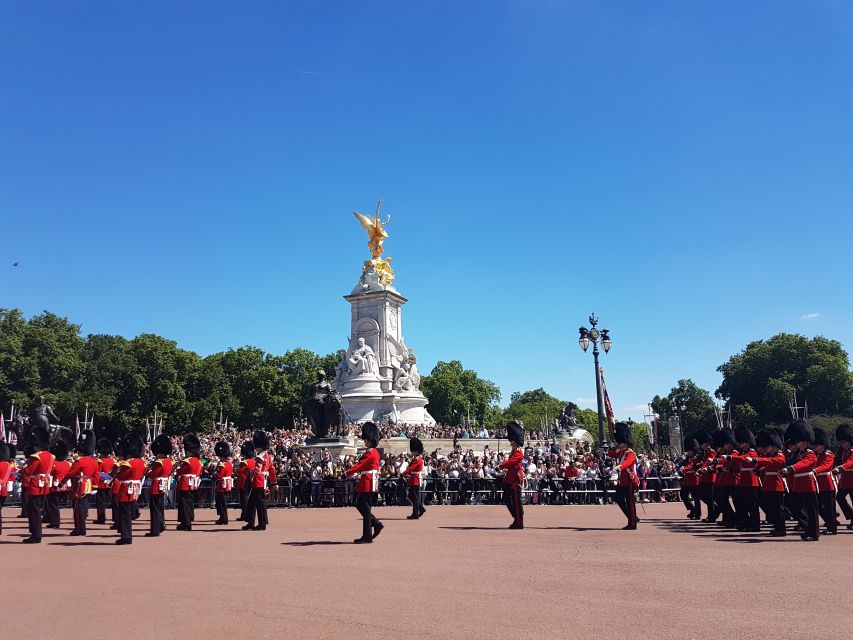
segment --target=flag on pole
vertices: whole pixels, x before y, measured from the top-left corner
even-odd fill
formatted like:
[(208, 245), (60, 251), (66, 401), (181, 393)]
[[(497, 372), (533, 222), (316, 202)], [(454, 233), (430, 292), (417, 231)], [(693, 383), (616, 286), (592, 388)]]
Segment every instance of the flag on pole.
[(158, 435), (162, 434), (163, 430), (163, 420), (161, 416), (159, 426), (156, 430), (156, 435)]
[(152, 442), (151, 427), (149, 420), (146, 417), (146, 424), (145, 422), (146, 430), (146, 436), (145, 440), (146, 444), (150, 444)]
[(79, 415), (75, 414), (75, 441), (79, 441), (81, 430), (80, 426)]
[(612, 438), (615, 421), (615, 416), (606, 386), (604, 376), (603, 368), (599, 368), (600, 379), (601, 383), (602, 393), (604, 397), (605, 412), (606, 414), (608, 426), (608, 432)]
[(0, 442), (6, 442), (6, 431), (4, 419), (2, 412), (0, 412)]
[(88, 429), (94, 431), (94, 415), (93, 413), (89, 420)]

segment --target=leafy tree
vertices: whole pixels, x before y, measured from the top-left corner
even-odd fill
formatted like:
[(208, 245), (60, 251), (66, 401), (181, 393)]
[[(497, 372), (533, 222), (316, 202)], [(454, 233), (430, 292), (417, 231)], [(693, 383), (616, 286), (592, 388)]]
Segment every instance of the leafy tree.
[(513, 393), (510, 398), (510, 403), (504, 412), (505, 421), (514, 420), (521, 422), (528, 429), (539, 429), (544, 418), (551, 424), (554, 419), (559, 417), (561, 411), (568, 403), (548, 394), (542, 387), (531, 391)]
[(822, 337), (808, 338), (800, 335), (781, 333), (768, 339), (749, 343), (743, 351), (733, 356), (718, 368), (724, 379), (717, 392), (718, 396), (727, 400), (729, 405), (750, 416), (755, 415), (754, 424), (784, 423), (790, 420), (789, 401), (795, 392), (800, 403), (807, 400), (811, 414), (853, 415), (853, 380), (848, 355), (839, 342)]
[[(664, 445), (669, 444), (669, 437), (667, 423), (670, 417), (680, 413), (683, 433), (685, 439), (700, 430), (711, 430), (716, 428), (716, 419), (714, 411), (714, 402), (709, 392), (701, 388), (689, 379), (681, 379), (666, 396), (662, 397), (658, 395), (652, 401), (652, 410), (659, 415), (659, 434), (661, 441)], [(673, 404), (679, 407), (684, 405), (685, 409), (678, 411), (672, 409)]]
[(456, 425), (461, 424), (470, 412), (471, 418), (482, 424), (497, 426), (486, 421), (494, 419), (500, 415), (495, 409), (500, 399), (500, 391), (496, 385), (490, 381), (480, 378), (474, 371), (464, 369), (460, 361), (456, 360), (449, 362), (438, 362), (429, 375), (422, 378), (421, 388), (429, 399), (428, 408), (431, 414), (438, 422)]

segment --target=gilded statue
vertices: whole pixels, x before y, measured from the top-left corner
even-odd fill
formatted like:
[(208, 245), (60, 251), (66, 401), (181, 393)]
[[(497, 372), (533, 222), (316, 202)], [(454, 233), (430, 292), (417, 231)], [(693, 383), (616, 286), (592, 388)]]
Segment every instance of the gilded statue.
[(380, 214), (382, 199), (378, 201), (375, 215), (371, 217), (357, 212), (353, 212), (360, 224), (368, 233), (369, 240), (368, 246), (373, 258), (364, 262), (362, 276), (371, 269), (375, 272), (381, 285), (388, 286), (393, 282), (395, 275), (390, 263), (392, 258), (380, 258), (383, 252), (383, 242), (389, 236), (384, 227), (389, 223), (391, 218), (390, 213), (384, 222), (381, 221)]

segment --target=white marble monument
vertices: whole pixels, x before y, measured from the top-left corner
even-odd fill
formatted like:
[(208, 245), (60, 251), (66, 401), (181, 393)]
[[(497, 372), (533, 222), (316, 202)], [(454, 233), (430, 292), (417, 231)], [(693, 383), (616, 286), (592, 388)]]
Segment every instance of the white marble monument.
[(369, 420), (416, 424), (435, 424), (434, 420), (426, 408), (428, 401), (420, 390), (420, 377), (414, 350), (407, 347), (402, 334), (402, 307), (408, 301), (392, 285), (394, 273), (390, 266), (390, 258), (381, 260), (382, 242), (387, 235), (379, 218), (379, 206), (376, 215), (371, 217), (355, 214), (369, 234), (372, 259), (365, 261), (358, 284), (345, 299), (351, 304), (351, 331), (346, 353), (337, 368), (335, 386), (350, 421), (361, 422)]

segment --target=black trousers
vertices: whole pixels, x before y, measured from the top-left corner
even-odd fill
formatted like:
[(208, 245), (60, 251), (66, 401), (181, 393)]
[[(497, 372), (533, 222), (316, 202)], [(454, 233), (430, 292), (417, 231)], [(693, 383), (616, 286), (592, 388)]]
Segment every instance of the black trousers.
[(699, 484), (688, 488), (690, 497), (692, 502), (694, 506), (692, 512), (691, 512), (695, 519), (701, 519), (702, 506), (701, 508), (702, 503), (700, 493), (700, 489)]
[(158, 535), (165, 530), (165, 494), (149, 494), (149, 505), (150, 525), (149, 532), (154, 535)]
[(788, 496), (791, 512), (799, 521), (803, 529), (801, 533), (801, 537), (809, 537), (818, 538), (819, 534), (819, 524), (818, 520), (819, 514), (817, 493), (793, 493)]
[(849, 489), (839, 489), (837, 493), (836, 501), (845, 517), (849, 521), (853, 521), (853, 507), (848, 500), (849, 499), (853, 500), (853, 490)]
[(2, 534), (2, 511), (3, 505), (4, 505), (7, 498), (7, 496), (0, 496), (0, 534)]
[(786, 533), (786, 521), (783, 506), (783, 502), (784, 492), (765, 492), (763, 495), (763, 502), (768, 521), (773, 527), (774, 533)]
[(48, 522), (52, 528), (59, 528), (61, 523), (60, 518), (60, 493), (56, 492), (52, 492), (47, 496), (46, 507), (46, 514)]
[(19, 517), (28, 517), (28, 511), (29, 497), (24, 489), (22, 487), (21, 494), (21, 512)]
[(194, 491), (176, 491), (176, 499), (178, 511), (178, 519), (181, 526), (186, 529), (190, 529), (194, 520)]
[(408, 497), (412, 505), (412, 516), (416, 518), (420, 517), (425, 511), (421, 503), (421, 487), (417, 486), (409, 485), (408, 490)]
[(637, 518), (633, 487), (626, 487), (617, 485), (615, 489), (615, 494), (614, 499), (616, 503), (625, 515), (628, 520), (628, 526), (634, 528), (637, 526)]
[(99, 488), (97, 491), (95, 500), (96, 506), (96, 518), (94, 522), (96, 524), (106, 524), (106, 508), (111, 505), (111, 500), (112, 498), (110, 489)]
[(524, 513), (522, 501), (522, 490), (520, 484), (508, 484), (504, 483), (503, 488), (503, 501), (513, 518), (513, 525), (523, 528), (524, 522)]
[(723, 486), (715, 486), (713, 491), (716, 508), (722, 519), (723, 526), (730, 527), (736, 526), (736, 515), (731, 502), (731, 497), (733, 493), (733, 487)]
[(254, 526), (257, 517), (257, 526), (265, 527), (269, 524), (267, 511), (266, 492), (264, 488), (253, 487), (249, 496), (246, 514), (246, 524)]
[(679, 493), (681, 500), (685, 507), (688, 511), (688, 515), (693, 515), (695, 512), (695, 506), (692, 495), (691, 491), (691, 487), (682, 486)]
[(747, 530), (758, 531), (760, 528), (759, 497), (760, 487), (735, 487), (734, 494), (738, 527)]
[(117, 502), (115, 503), (117, 515), (117, 525), (120, 538), (124, 540), (131, 541), (132, 539), (132, 528), (133, 502)]
[(706, 506), (707, 516), (707, 520), (711, 522), (715, 522), (719, 514), (717, 510), (714, 495), (714, 488), (712, 483), (701, 483), (699, 486), (699, 493), (701, 500)]
[(356, 499), (356, 507), (363, 518), (363, 528), (362, 539), (368, 540), (373, 538), (373, 529), (380, 526), (381, 522), (372, 515), (372, 503), (376, 494), (369, 492), (357, 492)]
[(74, 531), (85, 536), (87, 532), (87, 521), (89, 506), (89, 495), (85, 495), (81, 497), (72, 498), (72, 508), (74, 523)]
[(229, 520), (226, 498), (227, 494), (222, 492), (217, 491), (215, 494), (215, 506), (219, 521), (228, 524)]
[(245, 521), (247, 517), (247, 513), (248, 503), (251, 491), (250, 487), (239, 488), (239, 495), (241, 507), (241, 511), (240, 520)]
[(836, 508), (836, 491), (822, 491), (818, 496), (818, 507), (820, 516), (824, 523), (828, 532), (832, 533), (837, 532), (838, 522)]
[(29, 495), (27, 505), (27, 513), (30, 535), (33, 540), (40, 541), (42, 537), (42, 512), (44, 507), (46, 495)]

